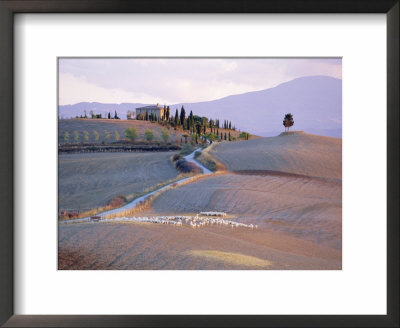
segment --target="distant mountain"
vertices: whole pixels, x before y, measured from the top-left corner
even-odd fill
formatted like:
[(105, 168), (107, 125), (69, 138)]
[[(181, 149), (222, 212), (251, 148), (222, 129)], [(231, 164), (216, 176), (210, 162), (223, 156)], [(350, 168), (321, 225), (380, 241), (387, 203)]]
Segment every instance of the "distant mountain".
[[(325, 76), (309, 76), (295, 79), (281, 84), (273, 88), (241, 94), (228, 96), (217, 100), (193, 103), (184, 103), (169, 105), (173, 113), (176, 108), (180, 109), (183, 104), (187, 113), (191, 110), (197, 115), (215, 118), (219, 118), (222, 123), (224, 119), (230, 120), (237, 128), (257, 135), (266, 136), (276, 135), (284, 130), (282, 123), (284, 114), (291, 112), (295, 120), (294, 129), (327, 136), (341, 137), (342, 125), (342, 80)], [(59, 116), (69, 117), (80, 115), (83, 109), (90, 110), (89, 105), (96, 112), (117, 110), (121, 118), (126, 118), (126, 111), (132, 110), (145, 104), (119, 104), (80, 103), (72, 106), (59, 106)]]
[(242, 130), (262, 136), (271, 136), (279, 134), (284, 128), (282, 124), (284, 115), (289, 112), (293, 114), (295, 123), (293, 128), (323, 135), (341, 137), (342, 110), (342, 80), (323, 76), (313, 76), (300, 78), (281, 84), (276, 87), (264, 90), (229, 96), (221, 99), (206, 102), (178, 104), (171, 107), (175, 108), (183, 105), (187, 110), (191, 110), (198, 115), (208, 115), (230, 120)]
[(96, 114), (101, 114), (104, 118), (109, 112), (114, 115), (114, 111), (117, 111), (118, 115), (121, 119), (126, 119), (126, 115), (129, 110), (134, 112), (135, 108), (147, 105), (148, 104), (136, 103), (123, 103), (119, 104), (111, 103), (86, 102), (82, 102), (72, 105), (63, 105), (59, 106), (59, 111), (58, 116), (61, 118), (70, 118), (82, 115), (86, 109), (88, 117), (91, 110)]

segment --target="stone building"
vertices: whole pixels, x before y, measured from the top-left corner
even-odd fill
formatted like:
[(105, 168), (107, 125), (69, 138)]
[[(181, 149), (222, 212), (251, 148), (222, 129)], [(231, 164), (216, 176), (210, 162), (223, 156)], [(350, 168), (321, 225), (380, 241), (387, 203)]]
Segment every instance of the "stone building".
[(159, 118), (162, 118), (164, 114), (164, 106), (157, 104), (158, 105), (153, 105), (136, 108), (136, 119), (144, 119), (146, 112), (150, 117), (150, 114), (156, 115), (158, 119)]

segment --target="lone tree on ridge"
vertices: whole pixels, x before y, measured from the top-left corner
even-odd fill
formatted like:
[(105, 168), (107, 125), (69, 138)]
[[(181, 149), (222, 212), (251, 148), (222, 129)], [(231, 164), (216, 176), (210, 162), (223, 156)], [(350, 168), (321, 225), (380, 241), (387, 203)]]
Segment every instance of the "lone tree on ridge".
[(290, 113), (289, 113), (285, 115), (283, 122), (283, 124), (285, 128), (285, 132), (290, 130), (289, 129), (289, 128), (294, 125), (293, 115)]

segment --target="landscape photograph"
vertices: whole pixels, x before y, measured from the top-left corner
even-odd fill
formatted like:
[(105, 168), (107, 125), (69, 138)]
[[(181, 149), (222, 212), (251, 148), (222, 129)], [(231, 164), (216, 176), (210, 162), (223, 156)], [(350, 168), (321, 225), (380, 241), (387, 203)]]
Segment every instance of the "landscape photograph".
[(58, 61), (58, 232), (58, 270), (342, 270), (342, 58), (78, 58), (60, 57)]

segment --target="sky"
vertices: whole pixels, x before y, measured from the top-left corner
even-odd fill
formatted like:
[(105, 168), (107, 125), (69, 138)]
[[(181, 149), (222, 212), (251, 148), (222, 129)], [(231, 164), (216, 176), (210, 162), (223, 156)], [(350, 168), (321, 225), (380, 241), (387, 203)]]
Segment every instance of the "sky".
[(329, 76), (341, 79), (342, 67), (341, 58), (309, 58), (305, 59), (251, 58), (242, 59), (236, 58), (209, 58), (205, 59), (197, 58), (166, 58), (160, 59), (146, 58), (59, 58), (59, 105), (66, 105), (81, 102), (121, 103), (171, 104), (185, 102), (196, 102), (214, 100), (231, 95), (270, 88), (299, 77), (321, 75)]

